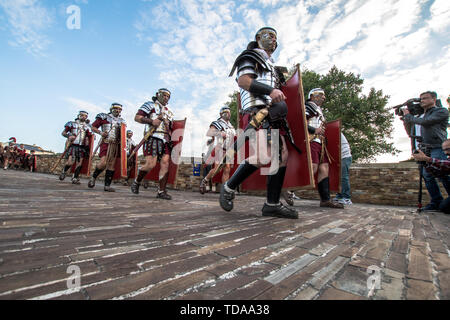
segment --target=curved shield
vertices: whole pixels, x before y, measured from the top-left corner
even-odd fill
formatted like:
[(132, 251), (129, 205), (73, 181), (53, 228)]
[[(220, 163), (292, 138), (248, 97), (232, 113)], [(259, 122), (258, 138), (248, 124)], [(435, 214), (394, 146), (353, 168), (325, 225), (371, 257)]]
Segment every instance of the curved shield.
[(330, 191), (340, 192), (341, 180), (341, 120), (340, 119), (332, 121), (326, 123), (325, 137), (326, 139), (326, 147), (328, 152), (330, 164), (329, 165), (329, 181)]
[[(294, 144), (301, 152), (300, 154), (290, 142), (286, 141), (289, 154), (286, 174), (284, 181), (283, 188), (314, 188), (314, 178), (312, 166), (311, 152), (308, 140), (308, 133), (303, 91), (302, 77), (299, 65), (297, 65), (295, 72), (282, 88), (282, 90), (286, 97), (286, 101), (288, 108), (287, 122), (291, 131), (292, 139)], [(260, 174), (259, 170), (243, 182), (242, 187), (245, 190), (266, 190), (266, 176)], [(241, 129), (246, 127), (250, 119), (248, 114), (240, 117), (239, 125)], [(240, 100), (238, 106), (240, 109)]]
[[(169, 174), (167, 183), (171, 185), (175, 188), (176, 186), (176, 180), (177, 180), (179, 164), (181, 159), (182, 144), (184, 133), (185, 126), (186, 122), (186, 118), (183, 120), (174, 120), (172, 127), (172, 133), (171, 137), (173, 146), (169, 164)], [(159, 180), (159, 175), (160, 165), (159, 163), (146, 175), (144, 179), (156, 182), (160, 181)]]

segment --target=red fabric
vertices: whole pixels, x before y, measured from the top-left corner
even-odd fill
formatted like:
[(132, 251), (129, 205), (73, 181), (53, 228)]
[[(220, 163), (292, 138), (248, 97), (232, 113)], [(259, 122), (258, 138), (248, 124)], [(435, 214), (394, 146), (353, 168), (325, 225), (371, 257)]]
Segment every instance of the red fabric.
[(107, 152), (109, 144), (107, 143), (102, 143), (100, 146), (99, 156), (100, 158), (106, 156), (107, 154)]
[[(313, 141), (310, 143), (312, 162), (314, 164), (320, 164), (320, 159), (322, 151), (322, 146), (320, 143)], [(327, 155), (325, 151), (324, 152), (323, 158), (321, 163), (329, 163), (329, 160)]]
[(96, 128), (98, 128), (104, 124), (106, 124), (110, 123), (106, 120), (101, 119), (97, 118), (96, 119), (93, 123), (92, 126)]
[[(281, 89), (287, 98), (286, 102), (288, 106), (288, 114), (287, 119), (295, 144), (302, 150), (300, 155), (285, 138), (289, 154), (286, 175), (284, 181), (283, 188), (314, 187), (314, 179), (312, 169), (310, 147), (308, 142), (308, 135), (301, 74), (299, 68)], [(245, 180), (242, 185), (242, 189), (249, 190), (266, 190), (266, 176), (261, 175), (259, 170)], [(240, 128), (244, 128), (248, 122), (248, 114), (246, 117), (240, 121)]]
[(147, 117), (152, 113), (153, 113), (155, 112), (152, 110), (153, 112), (150, 113), (150, 114), (142, 110), (138, 110), (137, 115)]
[[(151, 140), (150, 139), (151, 143), (145, 142), (143, 146), (143, 152), (144, 156), (152, 156), (153, 154), (153, 141)], [(164, 155), (169, 154), (170, 156), (171, 151), (170, 151), (168, 143), (164, 143), (164, 147), (163, 153)]]

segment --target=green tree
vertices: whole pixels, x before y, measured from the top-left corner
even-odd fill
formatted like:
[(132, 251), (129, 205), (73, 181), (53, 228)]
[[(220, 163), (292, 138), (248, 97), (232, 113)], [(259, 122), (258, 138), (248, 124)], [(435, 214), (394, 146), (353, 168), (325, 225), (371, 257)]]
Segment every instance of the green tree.
[(238, 110), (237, 105), (237, 98), (239, 93), (238, 91), (234, 91), (233, 93), (229, 95), (229, 97), (231, 100), (226, 103), (226, 107), (227, 105), (230, 109), (231, 113), (231, 117), (230, 121), (235, 128), (238, 128), (237, 115)]
[(347, 73), (333, 66), (326, 75), (320, 75), (315, 72), (310, 70), (306, 70), (302, 72), (303, 85), (305, 98), (311, 89), (319, 87), (325, 90), (326, 98), (323, 108), (324, 116), (328, 121), (337, 119), (341, 119), (343, 132), (350, 144), (354, 161), (363, 162), (368, 162), (374, 159), (377, 155), (385, 153), (397, 154), (399, 150), (395, 148), (394, 144), (387, 141), (387, 139), (392, 138), (394, 116), (386, 107), (389, 97), (390, 96), (384, 95), (382, 91), (371, 88), (368, 95), (362, 94), (362, 88), (364, 81), (360, 76), (352, 73)]

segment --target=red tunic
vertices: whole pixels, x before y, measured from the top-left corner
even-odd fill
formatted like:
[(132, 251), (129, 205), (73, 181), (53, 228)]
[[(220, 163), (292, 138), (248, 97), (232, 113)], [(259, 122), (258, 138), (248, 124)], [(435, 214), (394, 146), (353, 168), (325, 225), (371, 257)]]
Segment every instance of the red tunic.
[[(104, 142), (100, 145), (99, 150), (99, 156), (100, 158), (106, 156), (109, 144), (105, 142)], [(108, 120), (99, 118), (95, 118), (97, 119), (93, 122), (92, 127), (98, 128), (105, 124), (109, 124), (110, 123)]]

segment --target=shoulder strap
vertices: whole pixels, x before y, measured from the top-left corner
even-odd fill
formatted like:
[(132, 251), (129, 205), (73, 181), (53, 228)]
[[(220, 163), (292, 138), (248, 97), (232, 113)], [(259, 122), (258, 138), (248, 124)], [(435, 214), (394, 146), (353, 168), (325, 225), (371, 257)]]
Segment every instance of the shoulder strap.
[(256, 62), (259, 65), (264, 69), (267, 70), (271, 70), (268, 66), (264, 57), (256, 51), (254, 50), (245, 50), (237, 57), (231, 71), (229, 75), (229, 77), (233, 76), (238, 64), (244, 59), (249, 59)]

